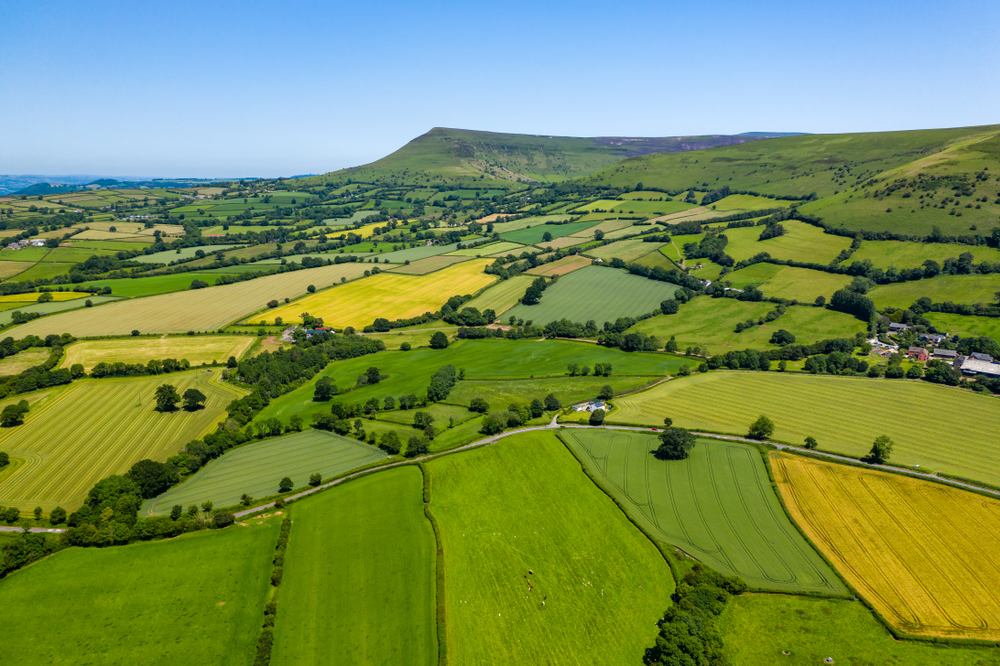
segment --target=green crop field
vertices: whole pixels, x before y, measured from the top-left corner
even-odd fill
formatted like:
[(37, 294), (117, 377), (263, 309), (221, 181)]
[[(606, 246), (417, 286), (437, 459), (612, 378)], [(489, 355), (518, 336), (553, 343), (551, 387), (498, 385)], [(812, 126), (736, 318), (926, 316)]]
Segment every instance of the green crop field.
[(614, 258), (618, 258), (628, 263), (630, 263), (649, 253), (659, 249), (664, 244), (660, 243), (649, 243), (645, 242), (641, 239), (632, 239), (630, 240), (624, 240), (588, 250), (587, 253), (590, 256), (601, 258), (605, 261), (609, 261)]
[(540, 325), (563, 318), (582, 323), (592, 319), (600, 325), (605, 321), (613, 321), (619, 317), (630, 316), (636, 317), (658, 308), (662, 301), (673, 297), (677, 287), (669, 283), (653, 281), (615, 269), (594, 266), (582, 268), (563, 277), (547, 288), (538, 304), (529, 306), (518, 304), (505, 314), (533, 321)]
[(524, 272), (530, 275), (539, 275), (548, 277), (565, 275), (574, 271), (592, 264), (592, 259), (580, 254), (567, 256), (552, 262), (543, 264)]
[(968, 275), (940, 276), (928, 279), (907, 282), (879, 285), (872, 289), (868, 295), (879, 309), (889, 308), (904, 309), (908, 307), (921, 297), (928, 297), (934, 302), (950, 302), (971, 304), (980, 303), (991, 303), (996, 301), (995, 293), (1000, 290), (1000, 275)]
[(169, 514), (172, 506), (178, 504), (185, 507), (209, 500), (219, 507), (236, 505), (244, 492), (258, 498), (278, 494), (278, 482), (285, 476), (291, 478), (296, 488), (305, 486), (311, 474), (320, 473), (325, 480), (355, 468), (383, 459), (387, 456), (376, 448), (320, 430), (307, 430), (301, 432), (251, 443), (230, 451), (201, 469), (189, 479), (144, 504), (142, 512), (152, 514)]
[[(19, 611), (5, 614), (4, 664), (34, 666), (41, 664), (209, 664), (244, 666), (252, 662), (268, 590), (279, 520), (274, 518), (244, 527), (234, 526), (222, 531), (204, 531), (168, 540), (105, 548), (71, 548), (0, 581), (0, 607)], [(59, 627), (39, 640), (39, 630), (44, 627)]]
[[(219, 274), (213, 273), (182, 273), (167, 275), (159, 275), (147, 277), (111, 279), (87, 282), (78, 287), (83, 288), (111, 288), (113, 296), (128, 298), (142, 297), (190, 289), (191, 283), (195, 280), (200, 280), (214, 286)], [(264, 270), (263, 265), (256, 270)]]
[(39, 319), (14, 328), (8, 333), (16, 338), (32, 335), (43, 337), (51, 333), (70, 333), (77, 337), (128, 335), (134, 329), (144, 333), (217, 330), (250, 312), (264, 307), (269, 300), (297, 296), (305, 292), (308, 285), (322, 288), (340, 281), (342, 277), (352, 279), (361, 275), (366, 269), (362, 262), (334, 265), (289, 272), (225, 286), (206, 288), (125, 301), (98, 308), (90, 308)]
[(529, 433), (511, 437), (496, 445), (432, 461), (425, 466), (430, 476), (430, 509), (439, 524), (446, 583), (446, 626), (450, 664), (640, 663), (644, 649), (653, 643), (658, 621), (675, 586), (670, 570), (656, 549), (586, 477), (572, 456), (552, 433)]
[(582, 231), (572, 234), (573, 237), (591, 239), (597, 231), (601, 231), (607, 234), (608, 233), (633, 226), (634, 220), (628, 219), (612, 219), (600, 223)]
[(895, 639), (859, 601), (811, 598), (801, 596), (746, 594), (731, 599), (721, 617), (719, 624), (725, 647), (724, 653), (732, 666), (811, 666), (823, 663), (828, 656), (837, 664), (897, 664), (909, 666), (1000, 666), (1000, 655), (996, 649), (952, 646)]
[(724, 252), (738, 262), (747, 259), (759, 253), (766, 252), (776, 259), (826, 264), (834, 260), (841, 251), (850, 247), (851, 238), (827, 234), (820, 228), (793, 220), (786, 220), (780, 224), (786, 229), (785, 235), (762, 241), (758, 240), (765, 227), (747, 227), (728, 229), (722, 231), (729, 240)]
[(477, 297), (462, 306), (475, 308), (482, 312), (488, 309), (492, 309), (497, 313), (503, 312), (518, 302), (534, 278), (529, 276), (517, 276), (501, 281), (490, 287)]
[(271, 663), (286, 666), (325, 664), (381, 664), (436, 665), (438, 661), (435, 590), (435, 536), (423, 510), (421, 473), (416, 467), (408, 466), (357, 479), (296, 504), (292, 512), (294, 525), (288, 547)]
[(995, 263), (1000, 261), (1000, 250), (986, 246), (973, 246), (961, 244), (929, 243), (921, 243), (897, 241), (863, 241), (860, 248), (854, 252), (845, 264), (851, 264), (856, 261), (870, 261), (874, 267), (885, 269), (894, 266), (899, 269), (920, 267), (927, 260), (934, 260), (940, 264), (949, 258), (957, 258), (965, 252), (972, 254), (976, 263), (987, 261)]
[(501, 232), (500, 237), (506, 241), (524, 244), (534, 244), (542, 242), (545, 234), (549, 233), (555, 239), (577, 233), (594, 226), (594, 222), (571, 222), (559, 224), (543, 224), (514, 231)]
[[(1000, 413), (997, 398), (921, 382), (776, 373), (718, 371), (660, 384), (652, 390), (618, 399), (609, 419), (616, 422), (658, 425), (666, 415), (672, 417), (677, 426), (707, 431), (745, 435), (751, 422), (764, 412), (776, 423), (774, 439), (800, 445), (806, 436), (816, 437), (820, 449), (860, 457), (867, 454), (875, 438), (886, 433), (895, 443), (891, 463), (909, 468), (918, 464), (923, 472), (941, 472), (1000, 486), (1000, 471), (992, 462), (1000, 453)], [(961, 418), (941, 418), (941, 414), (956, 414)]]
[(444, 245), (419, 245), (416, 247), (397, 250), (391, 250), (392, 245), (384, 244), (386, 252), (379, 255), (379, 259), (383, 262), (387, 260), (391, 263), (403, 263), (406, 261), (414, 262), (418, 260), (433, 256), (445, 254), (456, 250), (458, 243)]
[(442, 255), (438, 255), (418, 260), (406, 265), (395, 266), (390, 269), (393, 273), (411, 275), (425, 275), (468, 260), (470, 258), (465, 256)]
[[(20, 304), (16, 307), (8, 308), (0, 313), (0, 326), (11, 324), (13, 311), (19, 311), (23, 313), (37, 312), (47, 315), (72, 310), (79, 312), (86, 308), (85, 301), (90, 300), (93, 305), (112, 302), (119, 299), (113, 296), (93, 296), (88, 298), (74, 299), (66, 301), (54, 301), (45, 303), (27, 304)], [(16, 338), (24, 337), (18, 334)], [(47, 316), (41, 319), (48, 319)]]
[[(187, 442), (202, 435), (217, 422), (229, 402), (241, 394), (239, 390), (214, 380), (219, 373), (199, 371), (136, 379), (107, 379), (78, 381), (65, 388), (50, 389), (47, 397), (32, 408), (23, 425), (4, 429), (0, 436), (0, 449), (27, 462), (0, 483), (0, 503), (28, 512), (40, 505), (46, 512), (58, 505), (68, 510), (77, 508), (95, 482), (108, 475), (124, 473), (137, 461), (147, 458), (163, 460), (179, 451)], [(180, 393), (195, 387), (208, 397), (205, 408), (194, 412), (162, 413), (155, 411), (154, 391), (162, 383), (172, 383)]]
[(503, 241), (455, 251), (450, 254), (469, 257), (484, 256), (488, 256), (496, 254), (505, 254), (511, 252), (515, 254), (519, 254), (518, 250), (523, 247), (521, 244)]
[(193, 365), (216, 362), (225, 363), (230, 356), (240, 357), (250, 346), (254, 339), (248, 336), (198, 336), (188, 337), (137, 338), (81, 341), (68, 346), (61, 367), (69, 368), (76, 364), (82, 364), (88, 373), (97, 363), (145, 363), (154, 359), (160, 360), (170, 358), (179, 360), (186, 359)]
[(752, 588), (789, 592), (820, 592), (828, 594), (847, 594), (843, 583), (791, 524), (772, 488), (760, 452), (747, 445), (700, 438), (687, 460), (658, 460), (653, 454), (660, 442), (654, 434), (590, 429), (564, 429), (559, 435), (593, 477), (655, 540), (674, 546), (724, 574), (741, 576)]
[(838, 290), (847, 286), (851, 281), (851, 277), (802, 268), (765, 263), (758, 263), (728, 274), (724, 279), (732, 283), (734, 288), (745, 288), (749, 286), (756, 286), (768, 297), (795, 300), (805, 303), (813, 303), (818, 296), (823, 296), (828, 300)]

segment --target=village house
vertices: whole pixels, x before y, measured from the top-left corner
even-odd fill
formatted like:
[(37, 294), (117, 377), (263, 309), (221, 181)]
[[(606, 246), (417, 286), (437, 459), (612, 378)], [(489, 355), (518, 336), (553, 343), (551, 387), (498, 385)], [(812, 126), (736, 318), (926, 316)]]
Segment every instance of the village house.
[(607, 411), (608, 408), (604, 402), (600, 400), (594, 400), (589, 402), (576, 405), (573, 406), (573, 410), (579, 412), (583, 411), (592, 412), (599, 409)]
[(901, 323), (890, 323), (889, 328), (890, 332), (903, 332), (909, 330), (909, 326)]
[(923, 362), (928, 360), (928, 354), (926, 349), (919, 347), (909, 347), (907, 351), (907, 357), (919, 362)]
[(919, 340), (927, 342), (935, 346), (940, 345), (942, 341), (946, 338), (946, 335), (924, 333), (919, 336)]
[(950, 350), (942, 349), (938, 348), (933, 350), (931, 356), (936, 359), (941, 359), (949, 361), (953, 361), (957, 359), (958, 353), (954, 350)]

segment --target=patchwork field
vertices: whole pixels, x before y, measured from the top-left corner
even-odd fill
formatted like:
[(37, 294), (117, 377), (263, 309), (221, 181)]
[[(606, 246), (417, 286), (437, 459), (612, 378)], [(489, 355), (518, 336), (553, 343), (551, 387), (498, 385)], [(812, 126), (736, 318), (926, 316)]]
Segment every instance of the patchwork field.
[(235, 506), (245, 492), (258, 498), (277, 494), (279, 481), (286, 476), (292, 479), (296, 488), (305, 487), (311, 474), (320, 473), (325, 480), (350, 470), (385, 458), (386, 454), (376, 448), (320, 430), (307, 430), (301, 432), (251, 443), (232, 450), (207, 465), (183, 483), (144, 503), (142, 513), (168, 515), (173, 505), (188, 506), (210, 500), (218, 507)]
[(789, 592), (820, 592), (828, 594), (847, 594), (844, 585), (791, 524), (775, 496), (759, 452), (750, 446), (716, 440), (699, 439), (689, 458), (679, 461), (659, 460), (653, 454), (660, 442), (654, 434), (588, 429), (563, 429), (559, 435), (593, 478), (656, 540), (676, 547), (724, 574), (741, 576), (752, 588)]
[(75, 364), (82, 364), (87, 372), (100, 362), (144, 363), (154, 359), (160, 360), (170, 358), (179, 360), (186, 359), (194, 366), (215, 361), (223, 363), (231, 356), (240, 357), (255, 340), (249, 336), (191, 336), (184, 337), (124, 339), (80, 341), (65, 348), (65, 357), (60, 367), (68, 368)]
[[(52, 389), (48, 397), (32, 408), (23, 425), (0, 432), (0, 448), (14, 458), (25, 459), (24, 465), (0, 483), (0, 503), (29, 512), (39, 505), (47, 512), (59, 505), (70, 511), (78, 507), (95, 482), (107, 475), (124, 473), (137, 461), (148, 458), (162, 461), (182, 448), (187, 442), (200, 436), (215, 424), (231, 400), (242, 394), (238, 389), (213, 381), (218, 373), (199, 371), (144, 378), (77, 381), (65, 388)], [(194, 412), (162, 413), (155, 411), (154, 391), (162, 383), (172, 383), (180, 393), (195, 387), (208, 397), (205, 408)]]
[(673, 297), (677, 287), (669, 283), (653, 281), (618, 270), (593, 266), (580, 269), (563, 277), (546, 289), (540, 302), (530, 306), (519, 304), (510, 309), (506, 314), (529, 320), (541, 325), (564, 318), (582, 323), (592, 319), (600, 325), (605, 321), (613, 321), (619, 317), (645, 314), (657, 308), (662, 301)]
[(195, 257), (200, 250), (206, 255), (240, 246), (232, 244), (225, 244), (221, 245), (217, 245), (197, 246), (182, 248), (178, 250), (168, 250), (147, 255), (141, 255), (135, 258), (135, 261), (142, 263), (159, 263), (166, 264), (183, 259), (189, 259)]
[(335, 265), (289, 272), (230, 285), (166, 294), (116, 303), (99, 308), (89, 308), (36, 320), (14, 328), (8, 334), (18, 338), (33, 334), (42, 337), (51, 333), (70, 333), (77, 337), (128, 335), (134, 329), (144, 332), (176, 332), (216, 330), (254, 310), (264, 307), (269, 300), (296, 296), (305, 292), (308, 284), (321, 288), (340, 282), (341, 278), (352, 279), (363, 274), (366, 266), (360, 262)]
[(421, 472), (413, 465), (360, 478), (296, 504), (293, 510), (294, 525), (288, 547), (271, 663), (287, 666), (322, 664), (406, 664), (431, 666), (438, 664), (435, 588), (435, 536), (423, 510)]
[[(32, 293), (2, 295), (0, 298), (0, 304), (13, 303), (37, 303), (39, 298), (43, 294), (31, 292)], [(52, 302), (60, 302), (74, 300), (88, 296), (89, 294), (78, 292), (66, 292), (54, 291), (49, 293), (52, 297)]]
[(950, 335), (958, 335), (963, 337), (972, 336), (987, 336), (1000, 341), (1000, 318), (980, 316), (966, 316), (942, 313), (936, 313), (928, 312), (923, 315), (941, 332), (946, 332)]
[(786, 220), (781, 223), (786, 230), (786, 234), (780, 237), (759, 241), (759, 237), (764, 228), (759, 226), (728, 229), (724, 231), (729, 241), (724, 251), (736, 261), (742, 261), (762, 252), (766, 252), (776, 259), (826, 264), (834, 260), (842, 250), (850, 248), (852, 238), (827, 234), (821, 228), (793, 220)]
[(1000, 290), (1000, 275), (967, 275), (941, 276), (917, 281), (880, 285), (873, 288), (868, 295), (879, 309), (889, 308), (902, 309), (907, 308), (921, 297), (929, 297), (934, 303), (950, 301), (957, 303), (991, 303), (996, 301), (995, 293)]
[(624, 240), (588, 250), (587, 254), (591, 256), (600, 258), (605, 261), (609, 261), (614, 258), (618, 258), (628, 263), (630, 263), (647, 254), (659, 249), (663, 244), (661, 243), (649, 243), (645, 242), (641, 239), (632, 239), (630, 240)]
[[(39, 664), (164, 664), (189, 663), (243, 666), (252, 662), (268, 590), (279, 520), (273, 517), (263, 523), (186, 535), (174, 539), (107, 548), (70, 548), (0, 581), (0, 606), (19, 611), (6, 614), (5, 664), (31, 666)], [(59, 627), (42, 641), (37, 638), (39, 627)]]
[(450, 664), (638, 663), (656, 635), (656, 625), (674, 588), (673, 576), (657, 550), (621, 513), (614, 504), (583, 475), (577, 462), (552, 433), (531, 433), (509, 437), (497, 445), (431, 461), (425, 467), (431, 478), (430, 508), (439, 524), (446, 582), (446, 622)]
[(539, 241), (533, 246), (538, 249), (549, 250), (553, 250), (564, 249), (579, 245), (585, 242), (585, 239), (573, 236), (563, 236), (547, 241)]
[[(609, 415), (610, 421), (658, 425), (666, 415), (672, 417), (676, 426), (744, 436), (751, 422), (764, 412), (775, 422), (774, 440), (801, 445), (806, 436), (816, 437), (820, 449), (860, 457), (868, 454), (875, 437), (886, 433), (895, 443), (891, 463), (907, 467), (919, 465), (922, 471), (947, 473), (1000, 486), (1000, 471), (993, 463), (1000, 455), (1000, 415), (997, 398), (920, 382), (778, 373), (716, 371), (658, 385), (652, 390), (618, 399), (619, 410)], [(960, 414), (962, 418), (941, 418), (941, 414)], [(902, 412), (907, 418), (896, 418)]]
[(506, 241), (524, 244), (535, 244), (543, 241), (543, 237), (547, 233), (551, 234), (552, 239), (556, 239), (583, 231), (593, 226), (594, 222), (572, 222), (559, 224), (542, 224), (513, 231), (505, 231), (500, 233), (500, 237)]
[(765, 263), (758, 263), (728, 274), (725, 278), (736, 288), (745, 288), (749, 286), (756, 286), (768, 297), (796, 300), (802, 303), (813, 303), (818, 296), (824, 296), (828, 301), (834, 292), (847, 286), (851, 281), (851, 276), (833, 274), (815, 270)]
[(940, 264), (949, 258), (956, 258), (966, 252), (973, 254), (975, 264), (983, 261), (996, 262), (1000, 261), (1000, 250), (986, 246), (973, 246), (961, 244), (927, 243), (892, 241), (863, 241), (860, 248), (844, 263), (848, 265), (856, 261), (870, 261), (874, 267), (885, 269), (891, 266), (901, 269), (919, 267), (927, 260), (934, 260)]
[(48, 358), (51, 350), (47, 348), (29, 348), (17, 353), (15, 355), (0, 359), (0, 375), (5, 376), (15, 375), (36, 366), (43, 364)]
[(486, 256), (498, 254), (515, 253), (524, 246), (517, 243), (505, 242), (500, 242), (492, 243), (475, 247), (455, 251), (450, 254), (467, 257)]
[[(107, 303), (119, 299), (113, 296), (93, 296), (83, 299), (74, 299), (66, 301), (55, 301), (44, 303), (16, 303), (0, 313), (0, 325), (8, 325), (12, 320), (13, 311), (19, 311), (24, 313), (37, 312), (47, 315), (72, 310), (80, 310), (85, 307), (85, 301), (90, 300), (93, 305)], [(27, 337), (18, 334), (14, 338)], [(20, 330), (15, 328), (10, 330)]]
[[(219, 275), (224, 272), (231, 272), (224, 269), (218, 272), (208, 273), (185, 273), (135, 278), (128, 278), (101, 280), (83, 283), (80, 287), (110, 288), (112, 295), (125, 298), (144, 297), (176, 291), (188, 290), (193, 280), (199, 280), (214, 286)], [(243, 270), (266, 270), (267, 266), (253, 265), (249, 265)]]
[(561, 276), (592, 264), (592, 260), (588, 257), (580, 255), (571, 255), (550, 263), (543, 264), (524, 272), (530, 275), (538, 275), (550, 277), (558, 275)]
[(376, 318), (383, 317), (391, 320), (419, 316), (425, 312), (438, 310), (452, 295), (472, 294), (494, 282), (496, 277), (482, 272), (489, 259), (470, 260), (425, 276), (407, 276), (384, 273), (308, 296), (290, 304), (251, 317), (252, 322), (263, 321), (273, 322), (276, 317), (282, 317), (285, 322), (301, 321), (301, 314), (306, 313), (323, 319), (326, 325), (338, 327), (352, 326), (359, 328), (371, 324)]
[(395, 273), (413, 275), (425, 275), (468, 260), (469, 258), (464, 256), (442, 255), (437, 255), (414, 261), (407, 265), (399, 265), (388, 269)]
[(792, 516), (848, 580), (863, 595), (898, 629), (915, 634), (996, 640), (1000, 637), (1000, 567), (994, 555), (1000, 550), (1000, 501), (927, 481), (772, 452), (776, 481)]
[(473, 307), (482, 312), (488, 309), (492, 309), (499, 314), (517, 303), (533, 280), (531, 276), (516, 276), (496, 283), (473, 300), (463, 305), (463, 307)]

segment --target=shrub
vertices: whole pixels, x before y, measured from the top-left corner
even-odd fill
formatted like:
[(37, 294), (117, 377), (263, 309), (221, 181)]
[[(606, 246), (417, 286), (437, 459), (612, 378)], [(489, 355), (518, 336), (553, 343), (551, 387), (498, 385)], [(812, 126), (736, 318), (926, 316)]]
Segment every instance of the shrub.
[(232, 513), (224, 512), (214, 513), (213, 520), (213, 524), (215, 528), (225, 528), (235, 523), (235, 517)]

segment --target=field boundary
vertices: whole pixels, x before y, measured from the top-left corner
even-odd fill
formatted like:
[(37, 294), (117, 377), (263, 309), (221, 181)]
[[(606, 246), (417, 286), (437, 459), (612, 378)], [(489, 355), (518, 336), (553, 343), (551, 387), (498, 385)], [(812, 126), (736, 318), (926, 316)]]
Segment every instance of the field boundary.
[(416, 463), (421, 473), (423, 485), (423, 513), (430, 523), (433, 531), (436, 545), (435, 562), (435, 595), (436, 617), (436, 630), (438, 646), (438, 666), (448, 666), (448, 643), (447, 622), (445, 560), (440, 528), (430, 508), (431, 496), (431, 472), (425, 468), (424, 463)]

